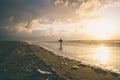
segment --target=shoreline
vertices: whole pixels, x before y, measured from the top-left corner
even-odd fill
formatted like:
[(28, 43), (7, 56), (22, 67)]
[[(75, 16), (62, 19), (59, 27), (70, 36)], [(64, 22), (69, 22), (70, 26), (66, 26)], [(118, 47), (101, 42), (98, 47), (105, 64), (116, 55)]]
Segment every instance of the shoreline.
[(93, 67), (88, 65), (86, 65), (78, 61), (71, 59), (58, 55), (56, 55), (50, 51), (47, 50), (42, 47), (38, 46), (39, 45), (30, 44), (26, 42), (1, 42), (0, 40), (0, 76), (2, 80), (120, 80), (120, 75), (114, 72), (106, 71), (102, 69)]
[[(84, 68), (88, 68), (95, 72), (95, 73), (105, 75), (110, 74), (115, 77), (120, 77), (120, 74), (117, 73), (109, 70), (103, 69), (99, 67), (95, 66), (92, 66), (88, 64), (88, 65), (83, 63), (80, 61), (79, 61), (72, 59), (69, 58), (61, 55), (57, 55), (53, 53), (54, 52), (44, 47), (37, 45), (35, 46), (37, 46), (48, 52), (50, 54), (57, 57), (58, 58), (62, 58), (63, 60), (76, 62), (79, 64), (77, 65), (72, 66), (72, 68), (77, 68), (75, 69), (79, 68), (78, 69), (81, 67)], [(112, 80), (117, 80), (118, 79), (114, 79)], [(104, 80), (103, 78), (102, 80)], [(111, 80), (113, 79), (109, 79)], [(78, 65), (79, 65), (79, 66), (78, 67)], [(88, 78), (88, 80), (89, 80), (89, 79)], [(90, 78), (90, 80), (91, 80), (91, 79)], [(96, 80), (97, 80), (97, 79), (96, 78)], [(98, 78), (98, 80), (99, 80), (99, 79)], [(106, 79), (105, 78), (105, 80), (106, 80)]]
[[(69, 60), (72, 60), (80, 62), (80, 63), (89, 67), (93, 67), (96, 68), (107, 71), (107, 72), (111, 72), (116, 73), (120, 75), (120, 72), (118, 71), (107, 69), (103, 68), (99, 66), (93, 65), (86, 63), (84, 63), (84, 62), (77, 59), (75, 59), (65, 56), (61, 54), (59, 54), (53, 50), (48, 48), (49, 47), (41, 46), (43, 45), (39, 45), (35, 44), (38, 46), (48, 51), (52, 54), (56, 56), (65, 58)], [(33, 45), (34, 45), (34, 44), (33, 43)]]

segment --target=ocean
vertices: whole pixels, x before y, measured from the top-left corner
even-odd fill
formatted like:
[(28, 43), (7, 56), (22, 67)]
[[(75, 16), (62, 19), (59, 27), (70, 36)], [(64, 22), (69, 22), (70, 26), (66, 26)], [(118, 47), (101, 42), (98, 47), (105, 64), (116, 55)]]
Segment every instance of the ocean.
[(118, 40), (109, 40), (99, 41), (93, 40), (89, 41), (79, 40), (74, 41), (74, 40), (72, 41), (63, 41), (62, 50), (60, 50), (60, 46), (59, 42), (55, 41), (37, 41), (33, 42), (33, 43), (43, 47), (47, 49), (48, 50), (52, 51), (54, 54), (66, 57), (70, 59), (72, 59), (82, 62), (84, 64), (92, 66), (101, 68), (107, 70), (112, 71), (116, 71), (114, 72), (120, 73), (120, 41)]

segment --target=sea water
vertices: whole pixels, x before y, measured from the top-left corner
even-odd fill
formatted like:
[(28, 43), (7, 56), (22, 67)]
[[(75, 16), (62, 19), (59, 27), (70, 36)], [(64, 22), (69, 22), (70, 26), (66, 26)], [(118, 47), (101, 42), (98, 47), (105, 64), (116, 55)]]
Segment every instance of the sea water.
[(86, 64), (98, 67), (109, 70), (114, 71), (120, 73), (120, 46), (119, 42), (115, 43), (114, 43), (111, 41), (107, 43), (108, 42), (92, 42), (91, 44), (91, 41), (81, 41), (83, 42), (79, 41), (75, 42), (76, 41), (67, 41), (63, 42), (62, 50), (60, 50), (59, 46), (60, 48), (59, 42), (50, 41), (42, 42), (41, 42), (37, 41), (39, 42), (34, 42), (34, 44), (36, 44), (45, 48), (52, 51), (57, 55), (59, 55), (73, 59), (80, 61), (85, 64)]

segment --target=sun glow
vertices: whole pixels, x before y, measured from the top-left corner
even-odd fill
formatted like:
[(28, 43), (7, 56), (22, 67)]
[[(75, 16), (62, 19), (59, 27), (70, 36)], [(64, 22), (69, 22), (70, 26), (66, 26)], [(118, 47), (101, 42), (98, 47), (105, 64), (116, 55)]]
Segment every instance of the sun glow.
[(116, 32), (115, 27), (115, 25), (113, 25), (112, 21), (111, 21), (107, 19), (103, 19), (105, 18), (101, 19), (100, 19), (93, 22), (88, 25), (88, 32), (93, 36), (98, 39), (108, 39), (112, 37)]

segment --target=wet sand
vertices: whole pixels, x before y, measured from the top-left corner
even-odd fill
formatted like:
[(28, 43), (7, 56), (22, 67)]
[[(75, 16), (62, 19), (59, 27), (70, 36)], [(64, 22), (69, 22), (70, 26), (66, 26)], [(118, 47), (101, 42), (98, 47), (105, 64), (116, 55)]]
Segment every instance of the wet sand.
[(46, 50), (43, 48), (36, 45), (26, 43), (26, 42), (5, 41), (1, 41), (0, 44), (0, 80), (120, 80), (120, 75), (119, 75), (116, 73), (108, 71), (103, 70), (99, 68), (96, 68), (91, 66), (85, 65), (80, 62), (73, 60), (71, 60), (67, 58), (55, 55), (51, 52)]

